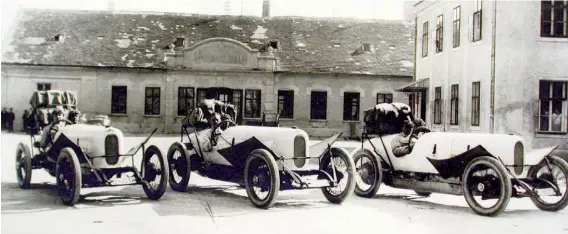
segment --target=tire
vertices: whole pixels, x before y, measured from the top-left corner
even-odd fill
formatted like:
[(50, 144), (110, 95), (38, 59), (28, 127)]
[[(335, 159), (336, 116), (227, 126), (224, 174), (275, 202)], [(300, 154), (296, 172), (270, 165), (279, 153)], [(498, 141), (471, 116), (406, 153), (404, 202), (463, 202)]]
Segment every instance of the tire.
[(427, 192), (415, 191), (415, 193), (419, 196), (425, 197), (429, 197), (431, 194), (431, 192)]
[[(183, 192), (187, 189), (191, 174), (192, 169), (191, 165), (191, 161), (186, 148), (183, 144), (179, 142), (174, 142), (170, 147), (167, 154), (167, 158), (169, 170), (169, 184), (173, 191)], [(178, 183), (174, 177), (176, 174), (180, 176), (181, 179)], [(173, 159), (176, 152), (181, 153), (177, 159)]]
[[(152, 200), (156, 200), (160, 199), (163, 195), (165, 193), (169, 176), (169, 172), (168, 165), (164, 162), (167, 162), (160, 150), (156, 146), (152, 145), (148, 147), (144, 153), (143, 158), (144, 174), (143, 178), (145, 182), (142, 183), (143, 189), (148, 198)], [(156, 168), (157, 165), (154, 164), (149, 161), (156, 154), (160, 168)], [(156, 187), (151, 186), (150, 183), (155, 182), (156, 176), (161, 176)]]
[[(271, 153), (264, 149), (257, 149), (252, 152), (247, 159), (244, 172), (245, 180), (245, 186), (247, 194), (250, 200), (256, 207), (266, 209), (271, 207), (274, 203), (277, 197), (280, 190), (280, 183), (279, 170), (277, 166), (276, 162)], [(263, 199), (258, 197), (255, 192), (252, 183), (256, 181), (251, 173), (255, 172), (254, 168), (256, 167), (258, 163), (261, 163), (267, 165), (269, 180), (270, 185), (267, 196)]]
[[(375, 196), (378, 191), (383, 180), (383, 171), (378, 159), (376, 156), (367, 150), (361, 149), (354, 154), (353, 159), (356, 171), (359, 172), (363, 165), (368, 165), (364, 168), (366, 169), (366, 174), (371, 174), (365, 180), (373, 184), (367, 189), (362, 189), (356, 180), (355, 194), (361, 197), (369, 198)], [(362, 163), (366, 159), (370, 162), (363, 164)], [(358, 172), (356, 176), (360, 176)]]
[[(464, 171), (462, 178), (462, 187), (465, 199), (472, 210), (476, 213), (483, 216), (497, 216), (505, 210), (512, 196), (512, 183), (503, 164), (495, 158), (484, 156), (473, 159), (471, 162), (469, 162)], [(474, 198), (472, 192), (472, 187), (469, 183), (473, 183), (473, 178), (469, 176), (474, 168), (482, 165), (490, 168), (497, 173), (497, 178), (500, 183), (500, 187), (499, 188), (501, 192), (498, 199), (497, 203), (493, 206), (489, 208), (482, 207)]]
[[(564, 182), (566, 187), (562, 199), (555, 203), (548, 204), (543, 201), (537, 196), (532, 196), (530, 197), (535, 206), (542, 210), (555, 212), (556, 211), (563, 210), (568, 204), (568, 163), (560, 157), (556, 156), (547, 156), (550, 162), (551, 166), (553, 165), (559, 168), (564, 175), (566, 179)], [(528, 174), (528, 178), (536, 178), (538, 171), (544, 166), (546, 167), (544, 160), (542, 162), (531, 168)]]
[(80, 164), (76, 152), (71, 148), (68, 147), (61, 150), (57, 159), (55, 172), (57, 184), (58, 192), (60, 197), (62, 201), (65, 205), (71, 206), (75, 205), (78, 201), (80, 197), (80, 192), (82, 185), (82, 173)]
[(19, 143), (17, 147), (15, 162), (15, 166), (18, 184), (20, 188), (25, 189), (29, 188), (31, 182), (32, 172), (32, 157), (30, 151), (30, 149), (28, 145), (24, 143)]
[[(345, 164), (346, 168), (345, 174), (341, 181), (339, 181), (339, 184), (345, 181), (346, 183), (344, 190), (337, 194), (335, 194), (330, 190), (335, 188), (337, 187), (327, 187), (321, 188), (322, 192), (327, 200), (332, 203), (336, 204), (340, 204), (345, 201), (348, 196), (353, 193), (356, 184), (355, 179), (355, 166), (353, 160), (345, 150), (340, 148), (332, 148), (331, 151), (334, 157), (338, 157)], [(331, 166), (331, 155), (328, 151), (323, 157), (321, 161), (320, 170), (328, 170), (331, 176), (333, 172)], [(335, 167), (338, 167), (338, 165), (334, 162)]]

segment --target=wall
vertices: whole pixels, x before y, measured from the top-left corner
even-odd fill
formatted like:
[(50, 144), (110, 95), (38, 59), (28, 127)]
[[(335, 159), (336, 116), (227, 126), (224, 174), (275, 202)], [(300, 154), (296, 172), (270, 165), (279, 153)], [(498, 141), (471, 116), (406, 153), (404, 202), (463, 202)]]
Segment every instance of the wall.
[[(417, 19), (417, 42), (416, 79), (430, 78), (430, 84), (429, 89), (427, 122), (435, 131), (470, 132), (489, 132), (489, 114), (491, 62), (491, 35), (492, 3), (484, 1), (482, 19), (482, 39), (473, 43), (473, 24), (474, 2), (450, 1), (425, 1), (415, 5), (414, 14)], [(481, 81), (480, 107), (480, 126), (471, 126), (471, 86), (474, 81)], [(458, 125), (450, 125), (450, 106), (451, 84), (459, 84)], [(442, 124), (433, 124), (434, 90), (437, 86), (442, 86)], [(460, 43), (458, 47), (453, 48), (453, 9), (457, 6), (461, 6)], [(437, 54), (435, 48), (437, 16), (443, 14), (443, 50)], [(423, 25), (424, 21), (429, 21), (428, 44), (428, 57), (422, 57), (422, 45)]]
[[(20, 130), (22, 123), (21, 116), (25, 108), (30, 108), (29, 99), (38, 82), (52, 83), (52, 89), (67, 90), (76, 90), (78, 94), (78, 108), (89, 116), (100, 114), (109, 115), (113, 125), (126, 132), (146, 133), (157, 127), (159, 133), (178, 133), (181, 117), (177, 116), (177, 92), (179, 86), (206, 87), (226, 87), (237, 89), (257, 88), (262, 90), (261, 96), (262, 112), (275, 112), (277, 108), (277, 94), (279, 88), (295, 90), (294, 120), (281, 120), (281, 126), (297, 126), (306, 130), (310, 135), (324, 137), (343, 131), (345, 136), (349, 136), (351, 123), (342, 121), (343, 91), (361, 91), (360, 117), (363, 110), (375, 106), (376, 92), (393, 93), (394, 101), (409, 102), (404, 94), (392, 90), (411, 82), (412, 77), (390, 77), (363, 75), (276, 73), (261, 71), (199, 71), (187, 69), (163, 70), (119, 68), (52, 67), (3, 65), (3, 75), (2, 95), (7, 97), (2, 99), (2, 107), (14, 107), (17, 117), (14, 125)], [(310, 92), (313, 88), (328, 90), (328, 121), (309, 121)], [(146, 86), (160, 86), (160, 114), (156, 116), (144, 116), (144, 94)], [(112, 85), (127, 85), (127, 114), (111, 114), (111, 93)], [(357, 129), (360, 122), (355, 122)]]

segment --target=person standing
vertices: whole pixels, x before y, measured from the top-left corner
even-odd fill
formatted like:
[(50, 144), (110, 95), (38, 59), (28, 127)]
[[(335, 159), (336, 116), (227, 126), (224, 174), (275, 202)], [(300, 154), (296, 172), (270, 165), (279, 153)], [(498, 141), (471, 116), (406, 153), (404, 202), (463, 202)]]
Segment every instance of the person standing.
[(8, 113), (5, 107), (3, 109), (2, 107), (1, 116), (1, 130), (3, 130), (7, 129), (7, 116), (8, 118), (7, 113)]
[(13, 123), (15, 119), (15, 113), (13, 112), (13, 108), (10, 108), (10, 109), (7, 115), (8, 115), (7, 122), (8, 120), (8, 130), (9, 132), (13, 132)]

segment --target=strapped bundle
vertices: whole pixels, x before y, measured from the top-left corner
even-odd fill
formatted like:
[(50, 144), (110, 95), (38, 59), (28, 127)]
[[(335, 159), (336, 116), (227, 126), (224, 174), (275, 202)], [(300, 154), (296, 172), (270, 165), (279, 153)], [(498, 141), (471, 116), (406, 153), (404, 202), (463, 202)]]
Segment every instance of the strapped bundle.
[(364, 119), (366, 131), (367, 134), (393, 134), (400, 133), (404, 124), (404, 121), (409, 118), (412, 120), (414, 119), (411, 113), (411, 108), (407, 104), (401, 103), (382, 103), (364, 111)]

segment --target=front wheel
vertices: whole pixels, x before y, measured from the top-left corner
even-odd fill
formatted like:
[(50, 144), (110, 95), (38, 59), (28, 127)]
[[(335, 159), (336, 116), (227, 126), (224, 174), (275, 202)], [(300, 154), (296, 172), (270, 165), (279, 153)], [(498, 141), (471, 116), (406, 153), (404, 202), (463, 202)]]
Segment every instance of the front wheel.
[[(487, 216), (495, 216), (503, 212), (506, 208), (512, 195), (512, 186), (511, 179), (508, 177), (506, 169), (503, 164), (496, 159), (491, 157), (483, 156), (474, 159), (467, 165), (462, 177), (462, 185), (464, 196), (468, 204), (473, 211), (480, 215)], [(485, 207), (484, 205), (490, 200), (496, 200), (495, 204)], [(476, 198), (481, 197), (481, 200), (476, 200)]]
[(164, 162), (166, 161), (160, 150), (156, 146), (152, 145), (144, 152), (143, 159), (144, 173), (142, 185), (145, 193), (149, 199), (156, 200), (160, 199), (163, 195), (165, 193), (169, 176), (168, 165)]
[(363, 149), (358, 151), (354, 154), (353, 159), (356, 171), (356, 179), (355, 194), (359, 196), (369, 198), (375, 196), (379, 189), (383, 179), (383, 172), (379, 161), (376, 156), (370, 153), (369, 151)]
[[(558, 211), (564, 209), (568, 204), (568, 163), (562, 159), (556, 156), (547, 156), (549, 163), (548, 165), (545, 160), (530, 169), (528, 177), (531, 178), (536, 178), (545, 180), (558, 188), (559, 195), (554, 192), (552, 188), (542, 189), (544, 190), (548, 190), (553, 194), (546, 196), (539, 194), (531, 197), (532, 202), (540, 209), (546, 211)], [(551, 201), (544, 199), (547, 198), (551, 198)], [(541, 191), (539, 188), (535, 192)]]
[(78, 201), (80, 197), (80, 192), (82, 185), (82, 176), (81, 167), (77, 156), (74, 150), (70, 147), (62, 149), (57, 159), (55, 172), (57, 183), (58, 192), (61, 199), (64, 204), (71, 206), (75, 205)]
[(181, 142), (176, 142), (170, 146), (167, 155), (167, 159), (169, 167), (169, 184), (172, 189), (179, 192), (184, 192), (188, 186), (190, 178), (191, 172), (191, 161), (185, 146)]
[(19, 143), (17, 149), (16, 154), (16, 158), (15, 163), (17, 176), (18, 184), (20, 188), (25, 189), (29, 187), (31, 181), (32, 171), (32, 159), (29, 147), (28, 145), (23, 143)]
[(327, 200), (332, 203), (339, 204), (343, 202), (353, 191), (355, 186), (355, 166), (353, 161), (345, 150), (340, 148), (333, 148), (323, 156), (320, 166), (320, 170), (322, 170), (333, 176), (334, 170), (338, 180), (336, 186), (321, 188), (322, 191)]
[(280, 188), (280, 183), (279, 170), (276, 164), (276, 162), (271, 153), (263, 149), (257, 149), (252, 152), (247, 159), (245, 169), (245, 185), (247, 194), (251, 202), (257, 207), (265, 209), (271, 207), (274, 203), (278, 195)]

